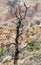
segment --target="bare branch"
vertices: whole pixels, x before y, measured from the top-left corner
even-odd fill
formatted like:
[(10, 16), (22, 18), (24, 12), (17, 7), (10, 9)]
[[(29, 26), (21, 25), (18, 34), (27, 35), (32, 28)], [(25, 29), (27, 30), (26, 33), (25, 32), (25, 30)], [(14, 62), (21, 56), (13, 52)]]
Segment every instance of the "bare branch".
[(27, 10), (32, 6), (27, 7), (24, 1), (24, 5), (26, 9), (24, 15), (23, 19), (25, 19), (25, 17), (27, 13)]
[(15, 13), (14, 13), (17, 19), (19, 20), (20, 19), (17, 14), (17, 9), (16, 7)]
[(14, 43), (10, 43), (6, 45), (3, 46), (9, 47), (13, 44), (14, 45), (16, 44)]
[(25, 19), (27, 12), (27, 10), (32, 6), (27, 7), (24, 1), (24, 5), (26, 9), (24, 14), (23, 19), (21, 15), (21, 10), (19, 6), (18, 5), (19, 13), (20, 17), (19, 18), (17, 14), (17, 10), (16, 8), (15, 15), (17, 19), (23, 21), (21, 20)]
[(16, 13), (17, 12), (14, 13), (18, 20), (19, 20), (19, 18)]
[(18, 33), (18, 37), (22, 35), (24, 33), (20, 33), (19, 35)]
[(26, 48), (27, 48), (28, 43), (24, 45), (24, 47), (20, 49), (20, 52)]
[(21, 12), (21, 8), (19, 6), (19, 11), (20, 19), (22, 20)]

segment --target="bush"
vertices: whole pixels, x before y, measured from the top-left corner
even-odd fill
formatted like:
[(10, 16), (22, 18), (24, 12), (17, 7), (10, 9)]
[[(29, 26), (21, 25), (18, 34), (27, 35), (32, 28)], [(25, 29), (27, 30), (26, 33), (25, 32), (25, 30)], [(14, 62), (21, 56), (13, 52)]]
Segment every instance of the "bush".
[(32, 46), (30, 45), (29, 44), (28, 51), (39, 50), (40, 48), (40, 44), (37, 43)]
[(2, 61), (4, 56), (6, 52), (0, 44), (0, 63)]
[(39, 50), (40, 48), (40, 44), (36, 43), (38, 44), (34, 44), (34, 49)]
[(34, 40), (30, 42), (27, 41), (26, 43), (28, 43), (28, 51), (39, 50), (41, 48), (39, 42), (35, 43), (35, 40)]

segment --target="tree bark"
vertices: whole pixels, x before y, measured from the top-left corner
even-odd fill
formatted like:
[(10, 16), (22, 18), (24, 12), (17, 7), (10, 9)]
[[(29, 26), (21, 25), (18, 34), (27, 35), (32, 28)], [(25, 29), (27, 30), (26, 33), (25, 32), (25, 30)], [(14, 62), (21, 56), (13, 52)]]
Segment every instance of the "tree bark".
[(17, 30), (16, 29), (16, 34), (15, 45), (15, 56), (14, 61), (14, 65), (18, 65), (18, 61), (19, 57), (18, 59), (19, 52), (18, 48), (19, 42), (18, 43), (19, 34), (19, 30), (21, 23), (20, 19), (16, 28)]

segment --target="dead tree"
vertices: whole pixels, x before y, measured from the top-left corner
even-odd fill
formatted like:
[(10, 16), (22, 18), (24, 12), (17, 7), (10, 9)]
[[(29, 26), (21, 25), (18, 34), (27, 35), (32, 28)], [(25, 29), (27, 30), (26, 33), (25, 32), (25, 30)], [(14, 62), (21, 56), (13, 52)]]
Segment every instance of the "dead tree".
[(19, 15), (20, 17), (17, 16), (17, 10), (16, 8), (15, 15), (18, 20), (19, 20), (18, 24), (16, 28), (16, 34), (15, 45), (15, 54), (14, 61), (14, 65), (18, 65), (17, 60), (18, 62), (19, 57), (18, 56), (20, 52), (18, 48), (19, 44), (18, 40), (20, 35), (23, 33), (20, 33), (19, 35), (19, 31), (21, 24), (22, 20), (25, 19), (27, 12), (27, 10), (29, 7), (28, 8), (24, 2), (25, 10), (25, 12), (23, 18), (21, 15), (21, 11), (20, 7), (18, 7), (19, 11)]
[[(27, 10), (31, 7), (27, 7), (25, 3), (24, 2), (25, 11), (23, 17), (21, 14), (21, 9), (19, 5), (18, 8), (18, 14), (20, 15), (17, 15), (17, 9), (16, 7), (15, 11), (13, 15), (12, 10), (14, 7), (11, 8), (11, 12), (14, 17), (15, 14), (15, 16), (18, 20), (17, 26), (16, 29), (16, 36), (14, 46), (15, 44), (15, 52), (14, 61), (14, 65), (18, 65), (18, 61), (19, 57), (18, 57), (20, 52), (22, 49), (19, 51), (18, 46), (19, 48), (19, 41), (18, 43), (19, 37), (22, 33), (20, 33), (20, 29), (19, 31), (21, 24), (22, 20), (25, 19), (27, 12)], [(11, 44), (8, 44), (10, 45), (7, 45), (8, 48)], [(23, 48), (24, 49), (26, 46)], [(12, 44), (13, 44), (13, 43), (12, 42)]]

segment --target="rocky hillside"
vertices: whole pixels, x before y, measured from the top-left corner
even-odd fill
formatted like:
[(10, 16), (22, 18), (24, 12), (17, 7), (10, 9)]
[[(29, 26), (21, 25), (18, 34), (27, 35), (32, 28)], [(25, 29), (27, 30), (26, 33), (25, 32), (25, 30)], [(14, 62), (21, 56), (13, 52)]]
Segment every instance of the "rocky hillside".
[[(16, 31), (16, 27), (18, 24), (17, 25), (18, 20), (15, 16), (14, 12), (16, 11), (15, 8), (17, 8), (17, 12), (19, 9), (18, 7), (20, 7), (21, 11), (22, 9), (21, 14), (24, 15), (23, 13), (25, 12), (24, 2), (25, 2), (27, 7), (29, 7), (30, 5), (30, 7), (27, 11), (26, 15), (25, 20), (23, 19), (20, 27), (19, 32), (22, 33), (19, 37), (18, 43), (19, 41), (19, 47), (18, 47), (20, 52), (19, 55), (18, 65), (41, 65), (41, 0), (0, 0), (0, 65), (14, 65), (13, 62), (14, 60), (13, 61), (12, 56), (14, 58), (15, 52), (14, 54), (15, 50), (15, 45)], [(12, 8), (13, 5), (14, 8)], [(18, 16), (20, 17), (19, 14)], [(13, 11), (13, 15), (12, 13)], [(18, 11), (17, 13), (18, 15)], [(8, 45), (8, 49), (7, 47)]]
[[(39, 64), (40, 65), (41, 64), (41, 23), (38, 25), (38, 24), (33, 24), (31, 23), (31, 24), (28, 24), (28, 26), (23, 26), (23, 28), (20, 28), (20, 32), (24, 33), (19, 37), (19, 43), (21, 44), (19, 45), (19, 50), (21, 50), (21, 53), (19, 54), (19, 57), (20, 59), (18, 61), (19, 64), (24, 65), (25, 62), (25, 65), (27, 64), (28, 65), (28, 64), (31, 65), (32, 64), (32, 65), (35, 64), (36, 65), (36, 64)], [(1, 62), (0, 63), (2, 63), (6, 57), (8, 57), (9, 60), (9, 57), (8, 57), (9, 55), (12, 56), (12, 54), (14, 55), (14, 52), (15, 52), (15, 46), (12, 43), (15, 43), (15, 38), (16, 38), (16, 28), (15, 25), (7, 25), (7, 24), (5, 24), (0, 26), (0, 45), (4, 45), (3, 49), (4, 48), (4, 52), (2, 52), (4, 54), (1, 56), (1, 50), (0, 50), (0, 60)], [(9, 48), (6, 48), (5, 45), (12, 44)], [(13, 60), (12, 59), (10, 63), (13, 64)], [(0, 49), (1, 49), (1, 46), (0, 46)], [(9, 50), (9, 52), (6, 51)], [(21, 60), (23, 60), (21, 61)], [(35, 60), (37, 60), (35, 61)], [(3, 64), (5, 64), (3, 63)], [(21, 43), (20, 43), (21, 42)], [(26, 47), (25, 47), (26, 46)], [(25, 47), (25, 48), (24, 47)], [(24, 48), (24, 49), (23, 48)], [(8, 55), (8, 56), (7, 56)], [(5, 58), (4, 58), (5, 57)], [(11, 57), (12, 58), (12, 57)], [(2, 59), (3, 59), (3, 60)]]

